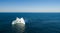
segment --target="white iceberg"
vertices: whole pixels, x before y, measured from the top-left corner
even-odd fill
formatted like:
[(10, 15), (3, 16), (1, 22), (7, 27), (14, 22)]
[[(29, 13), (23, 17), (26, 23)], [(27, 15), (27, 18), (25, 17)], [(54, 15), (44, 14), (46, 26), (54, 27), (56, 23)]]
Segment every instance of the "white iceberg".
[(18, 18), (17, 16), (16, 20), (14, 20), (12, 21), (12, 25), (14, 29), (14, 31), (15, 29), (17, 33), (23, 33), (25, 29), (25, 22), (24, 18)]
[(16, 20), (13, 21), (12, 24), (20, 23), (25, 24), (25, 22), (23, 18), (18, 18), (17, 16)]

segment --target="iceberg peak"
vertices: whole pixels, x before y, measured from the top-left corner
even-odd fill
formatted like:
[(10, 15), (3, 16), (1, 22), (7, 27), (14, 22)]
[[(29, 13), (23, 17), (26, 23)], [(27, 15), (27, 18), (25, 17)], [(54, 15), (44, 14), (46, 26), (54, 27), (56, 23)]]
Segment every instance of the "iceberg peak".
[(24, 18), (22, 17), (23, 18), (18, 18), (17, 16), (16, 20), (13, 21), (12, 24), (20, 23), (25, 24)]

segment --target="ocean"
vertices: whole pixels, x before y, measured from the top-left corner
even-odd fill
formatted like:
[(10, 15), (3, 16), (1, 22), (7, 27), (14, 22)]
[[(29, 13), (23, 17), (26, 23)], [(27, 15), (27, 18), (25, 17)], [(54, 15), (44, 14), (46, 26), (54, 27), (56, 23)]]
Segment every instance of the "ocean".
[(0, 33), (17, 33), (17, 31), (15, 31), (12, 27), (12, 21), (16, 19), (16, 17), (20, 17), (19, 18), (23, 17), (25, 21), (26, 25), (25, 23), (25, 31), (22, 33), (60, 33), (60, 13), (0, 13)]

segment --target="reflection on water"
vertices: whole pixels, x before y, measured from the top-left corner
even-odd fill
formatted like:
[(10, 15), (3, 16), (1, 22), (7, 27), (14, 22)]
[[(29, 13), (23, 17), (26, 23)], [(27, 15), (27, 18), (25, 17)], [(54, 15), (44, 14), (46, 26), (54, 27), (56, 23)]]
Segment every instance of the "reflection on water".
[(16, 23), (18, 24), (12, 25), (13, 30), (17, 32), (15, 33), (23, 33), (25, 30), (25, 25), (21, 23)]

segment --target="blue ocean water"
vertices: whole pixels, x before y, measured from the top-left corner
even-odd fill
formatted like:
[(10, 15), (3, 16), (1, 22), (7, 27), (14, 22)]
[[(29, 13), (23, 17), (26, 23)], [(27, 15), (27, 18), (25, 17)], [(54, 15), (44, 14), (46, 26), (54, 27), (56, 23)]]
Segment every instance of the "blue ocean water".
[(60, 33), (60, 13), (0, 13), (0, 33), (15, 33), (17, 32), (13, 30), (12, 26), (11, 22), (12, 24), (12, 21), (16, 19), (16, 17), (20, 17), (19, 18), (23, 17), (25, 20), (26, 25), (24, 26), (26, 27), (24, 33)]

